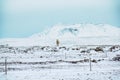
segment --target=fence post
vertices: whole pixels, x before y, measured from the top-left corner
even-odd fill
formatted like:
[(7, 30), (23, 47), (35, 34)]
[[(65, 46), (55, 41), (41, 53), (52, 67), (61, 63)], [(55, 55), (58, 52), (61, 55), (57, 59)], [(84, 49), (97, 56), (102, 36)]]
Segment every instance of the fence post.
[(7, 76), (7, 57), (5, 57), (5, 73)]
[(89, 59), (90, 71), (92, 71), (91, 61), (91, 57), (89, 57)]
[(65, 60), (67, 58), (66, 53), (65, 51)]
[(91, 53), (89, 51), (89, 66), (91, 72), (92, 70), (91, 59)]

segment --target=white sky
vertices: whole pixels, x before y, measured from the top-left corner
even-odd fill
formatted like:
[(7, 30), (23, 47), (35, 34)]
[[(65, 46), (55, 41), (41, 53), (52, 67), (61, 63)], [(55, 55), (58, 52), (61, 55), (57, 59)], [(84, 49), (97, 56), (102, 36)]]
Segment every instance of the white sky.
[(39, 10), (50, 9), (62, 8), (77, 7), (85, 8), (88, 7), (86, 8), (93, 7), (101, 7), (110, 6), (112, 4), (112, 0), (6, 0), (5, 5), (6, 11), (15, 12), (24, 11), (28, 10), (26, 11), (36, 10), (41, 9)]

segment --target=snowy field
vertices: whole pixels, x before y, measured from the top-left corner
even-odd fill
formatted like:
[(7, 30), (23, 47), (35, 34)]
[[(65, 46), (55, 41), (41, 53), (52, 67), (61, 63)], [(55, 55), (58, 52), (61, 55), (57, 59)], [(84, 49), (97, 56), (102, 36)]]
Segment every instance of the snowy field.
[[(74, 46), (62, 46), (58, 47), (54, 46), (40, 46), (20, 47), (13, 47), (6, 45), (1, 45), (0, 48), (0, 80), (120, 80), (120, 46), (118, 45), (88, 45)], [(7, 76), (5, 73), (5, 57), (7, 60)], [(91, 68), (92, 70), (90, 72), (90, 57), (91, 59)]]

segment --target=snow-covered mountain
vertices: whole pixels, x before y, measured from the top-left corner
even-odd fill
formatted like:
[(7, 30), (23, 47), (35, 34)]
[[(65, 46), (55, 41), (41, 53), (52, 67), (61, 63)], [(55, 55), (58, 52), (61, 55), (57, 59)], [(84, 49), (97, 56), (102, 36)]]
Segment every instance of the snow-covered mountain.
[[(83, 24), (77, 24), (73, 25), (57, 25), (52, 27), (51, 29), (47, 30), (41, 34), (42, 33), (35, 35), (32, 36), (40, 36), (38, 37), (43, 36), (41, 37), (46, 36), (52, 38), (61, 37), (65, 37), (63, 36), (68, 37), (74, 37), (72, 36), (77, 37), (106, 37), (119, 36), (120, 34), (120, 28), (109, 25), (105, 25), (101, 24), (97, 25), (89, 24), (84, 25), (86, 24), (81, 25)], [(54, 36), (54, 37), (52, 36), (53, 34)]]
[(120, 43), (120, 37), (119, 39), (120, 33), (120, 28), (113, 26), (105, 24), (93, 25), (95, 24), (75, 24), (73, 25), (56, 25), (48, 29), (41, 33), (35, 34), (29, 37), (30, 38), (20, 39), (4, 39), (0, 40), (0, 43), (4, 43), (12, 45), (18, 45), (22, 46), (29, 45), (55, 45), (55, 43), (56, 39), (60, 39), (59, 40), (62, 46), (63, 45), (108, 45), (115, 44), (119, 45)]

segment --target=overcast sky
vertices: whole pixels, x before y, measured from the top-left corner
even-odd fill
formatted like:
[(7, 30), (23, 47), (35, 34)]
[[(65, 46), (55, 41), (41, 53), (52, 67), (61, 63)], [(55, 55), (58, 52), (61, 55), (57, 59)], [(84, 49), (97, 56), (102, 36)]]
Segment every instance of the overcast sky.
[(1, 1), (0, 4), (1, 4), (0, 9), (0, 14), (1, 20), (0, 25), (1, 23), (0, 30), (0, 38), (20, 37), (26, 37), (31, 35), (35, 33), (38, 33), (42, 31), (47, 28), (57, 24), (76, 24), (81, 23), (88, 24), (86, 23), (101, 24), (110, 24), (116, 26), (120, 26), (118, 18), (119, 16), (118, 17), (119, 12), (117, 12), (119, 8), (118, 2), (116, 2), (120, 0), (0, 0)]

